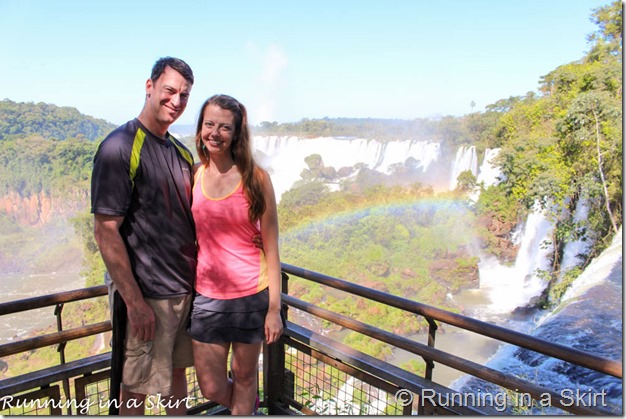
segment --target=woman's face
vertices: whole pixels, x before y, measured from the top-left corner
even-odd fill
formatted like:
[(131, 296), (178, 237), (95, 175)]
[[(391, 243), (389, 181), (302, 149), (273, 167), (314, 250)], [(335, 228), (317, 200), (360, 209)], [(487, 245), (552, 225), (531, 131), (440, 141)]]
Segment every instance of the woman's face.
[(203, 119), (201, 135), (201, 139), (210, 153), (220, 153), (229, 149), (232, 143), (235, 133), (235, 119), (233, 113), (213, 104), (211, 104), (206, 107), (203, 115)]

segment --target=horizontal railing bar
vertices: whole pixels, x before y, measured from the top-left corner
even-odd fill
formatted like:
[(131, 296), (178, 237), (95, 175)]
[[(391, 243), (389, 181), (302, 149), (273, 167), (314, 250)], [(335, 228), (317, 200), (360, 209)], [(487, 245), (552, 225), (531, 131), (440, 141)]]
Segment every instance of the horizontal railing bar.
[(73, 340), (109, 331), (111, 330), (111, 325), (110, 321), (105, 321), (59, 332), (52, 333), (45, 335), (8, 343), (0, 345), (0, 358), (2, 357), (40, 348)]
[(11, 314), (24, 311), (46, 307), (64, 303), (107, 295), (107, 287), (103, 285), (93, 287), (68, 291), (59, 293), (40, 296), (14, 301), (0, 303), (0, 315)]
[[(412, 373), (359, 351), (355, 349), (290, 322), (286, 322), (288, 326), (285, 332), (289, 339), (296, 341), (300, 341), (317, 351), (324, 353), (330, 356), (350, 363), (355, 367), (376, 375), (416, 394), (420, 394), (422, 390), (428, 389), (438, 394), (446, 394), (451, 398), (458, 392)], [(461, 404), (455, 406), (451, 406), (447, 409), (458, 414), (471, 415), (497, 415), (497, 411), (489, 406), (479, 407)], [(289, 340), (285, 341), (289, 345)]]
[(366, 298), (433, 319), (489, 337), (537, 352), (619, 378), (623, 375), (621, 362), (614, 361), (566, 346), (551, 342), (475, 319), (396, 296), (298, 267), (282, 263), (282, 271), (324, 285)]
[(402, 388), (396, 384), (380, 378), (365, 370), (356, 368), (350, 364), (345, 360), (332, 357), (308, 346), (292, 338), (283, 340), (291, 347), (310, 356), (315, 359), (322, 362), (326, 365), (330, 365), (347, 374), (358, 379), (363, 382), (382, 390), (389, 394), (396, 394)]
[(563, 397), (555, 391), (528, 382), (515, 377), (465, 359), (397, 335), (353, 319), (316, 306), (290, 296), (283, 296), (284, 302), (291, 306), (350, 329), (387, 343), (415, 354), (448, 366), (456, 370), (464, 372), (493, 383), (510, 389), (517, 392), (521, 391), (529, 394), (537, 400), (541, 400), (543, 396), (550, 394), (550, 399), (559, 402), (555, 407), (578, 414), (606, 415), (610, 413), (599, 408), (592, 408), (584, 406), (568, 405), (572, 400)]
[(399, 386), (382, 379), (362, 369), (358, 369), (346, 362), (346, 360), (331, 357), (308, 346), (301, 342), (294, 340), (286, 340), (286, 343), (290, 346), (303, 353), (305, 353), (313, 358), (323, 362), (325, 365), (329, 365), (349, 375), (354, 377), (363, 382), (385, 391), (385, 392), (395, 394), (400, 388)]
[(295, 412), (289, 408), (291, 406), (298, 410), (301, 414), (306, 415), (312, 415), (310, 416), (318, 415), (318, 413), (304, 406), (293, 398), (286, 394), (281, 394), (281, 400), (274, 403), (272, 408), (278, 412), (271, 415), (276, 416), (295, 416), (297, 412)]
[(51, 367), (45, 369), (8, 378), (0, 381), (0, 397), (11, 395), (74, 377), (99, 370), (110, 368), (111, 352), (104, 353)]
[[(368, 288), (336, 278), (283, 263), (282, 268), (283, 272), (362, 297), (366, 298), (422, 316), (431, 324), (435, 320), (559, 359), (617, 377), (622, 379), (622, 363), (604, 358), (485, 322)], [(488, 373), (502, 373), (472, 362), (338, 314), (283, 294), (285, 303), (297, 308), (424, 357), (441, 363), (481, 378), (480, 376), (461, 368), (467, 365), (478, 370), (486, 368)], [(86, 326), (0, 345), (0, 358), (7, 356), (110, 331), (111, 327), (109, 320)], [(107, 287), (103, 285), (4, 303), (0, 303), (0, 315), (14, 313), (107, 295)], [(610, 415), (611, 413), (598, 408), (590, 410), (583, 406), (554, 406), (573, 413)], [(527, 393), (535, 396), (535, 390), (520, 386), (516, 378), (505, 375), (502, 386), (519, 391), (527, 388)], [(542, 390), (542, 394), (548, 393), (562, 405), (564, 401), (552, 390)], [(522, 381), (526, 385), (542, 388)]]

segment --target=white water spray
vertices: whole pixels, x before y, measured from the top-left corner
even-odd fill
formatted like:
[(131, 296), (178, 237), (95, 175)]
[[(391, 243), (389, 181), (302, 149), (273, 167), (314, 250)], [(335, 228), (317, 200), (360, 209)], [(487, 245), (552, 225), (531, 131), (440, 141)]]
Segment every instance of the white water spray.
[(437, 161), (440, 155), (440, 147), (439, 143), (427, 141), (396, 141), (384, 143), (375, 140), (355, 139), (345, 139), (329, 137), (310, 139), (303, 139), (295, 137), (268, 137), (254, 136), (253, 141), (253, 148), (261, 165), (270, 170), (277, 199), (300, 179), (302, 171), (308, 168), (305, 162), (305, 158), (313, 154), (319, 154), (322, 158), (325, 167), (333, 167), (338, 170), (343, 167), (351, 167), (359, 163), (365, 164), (368, 168), (388, 174), (391, 166), (399, 163), (404, 164), (410, 157), (415, 160), (424, 173)]
[(450, 190), (454, 190), (458, 184), (458, 176), (463, 172), (469, 170), (475, 177), (478, 173), (478, 166), (477, 155), (475, 146), (461, 146), (457, 151), (456, 156), (452, 164), (450, 186)]

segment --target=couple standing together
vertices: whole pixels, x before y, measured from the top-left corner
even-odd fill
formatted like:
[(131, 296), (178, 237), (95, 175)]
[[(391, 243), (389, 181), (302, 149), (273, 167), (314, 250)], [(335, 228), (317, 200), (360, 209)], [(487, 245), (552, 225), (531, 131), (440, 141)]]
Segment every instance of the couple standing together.
[[(194, 142), (201, 162), (195, 164), (189, 150), (169, 134), (168, 129), (185, 110), (194, 80), (192, 69), (181, 59), (165, 57), (156, 62), (146, 83), (145, 103), (140, 115), (110, 133), (100, 145), (94, 159), (91, 196), (95, 238), (106, 266), (111, 294), (125, 302), (128, 320), (124, 348), (120, 415), (144, 414), (143, 402), (148, 394), (158, 394), (170, 400), (167, 413), (185, 415), (186, 403), (174, 403), (187, 398), (186, 368), (194, 365), (202, 395), (230, 409), (232, 414), (249, 415), (254, 413), (257, 390), (257, 365), (263, 341), (274, 344), (282, 334), (278, 224), (275, 195), (269, 175), (255, 163), (252, 154), (246, 108), (231, 96), (215, 95), (206, 100), (199, 113)], [(232, 348), (230, 379), (227, 373), (229, 352)]]

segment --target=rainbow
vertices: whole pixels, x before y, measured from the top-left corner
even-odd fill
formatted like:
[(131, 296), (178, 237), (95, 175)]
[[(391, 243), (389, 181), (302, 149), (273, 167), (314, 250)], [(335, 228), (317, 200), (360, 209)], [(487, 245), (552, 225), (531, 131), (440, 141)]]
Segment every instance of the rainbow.
[(353, 223), (357, 220), (370, 215), (400, 215), (405, 214), (410, 211), (423, 213), (428, 212), (432, 213), (440, 211), (446, 211), (461, 215), (467, 212), (469, 208), (467, 199), (461, 199), (458, 197), (453, 197), (449, 194), (443, 194), (439, 196), (428, 196), (417, 199), (413, 196), (394, 197), (392, 200), (374, 205), (369, 204), (357, 205), (351, 208), (327, 215), (319, 216), (310, 218), (306, 221), (286, 231), (281, 231), (281, 236), (288, 238), (294, 238), (303, 235), (307, 235), (320, 230), (330, 227)]

